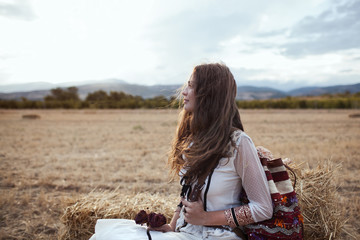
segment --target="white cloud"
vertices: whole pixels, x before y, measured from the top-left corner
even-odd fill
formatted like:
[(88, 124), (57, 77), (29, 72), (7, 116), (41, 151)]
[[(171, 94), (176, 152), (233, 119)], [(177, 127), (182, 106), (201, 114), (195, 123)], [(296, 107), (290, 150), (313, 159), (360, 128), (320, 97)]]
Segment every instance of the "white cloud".
[(30, 21), (36, 19), (36, 16), (33, 11), (30, 5), (28, 0), (17, 0), (7, 1), (1, 0), (0, 3), (0, 15), (15, 19), (20, 20)]
[[(326, 33), (338, 34), (340, 28), (325, 27), (322, 17), (326, 10), (335, 8), (332, 0), (324, 0), (284, 1), (280, 0), (268, 1), (263, 0), (253, 1), (228, 0), (171, 1), (162, 0), (142, 1), (89, 0), (85, 1), (64, 0), (60, 1), (36, 0), (31, 1), (17, 0), (15, 5), (21, 9), (29, 9), (12, 14), (0, 14), (0, 30), (2, 34), (0, 45), (4, 46), (0, 51), (0, 83), (46, 81), (55, 83), (96, 79), (119, 78), (129, 82), (144, 84), (163, 84), (182, 83), (189, 75), (194, 65), (204, 62), (222, 61), (229, 65), (237, 77), (245, 81), (276, 81), (280, 83), (303, 82), (311, 81), (321, 83), (335, 81), (333, 76), (342, 76), (346, 79), (354, 79), (359, 69), (359, 61), (353, 60), (360, 57), (359, 46), (337, 48), (336, 52), (332, 51), (340, 45), (333, 38), (326, 47), (320, 40), (315, 44), (309, 42), (298, 42), (301, 36), (305, 39), (311, 28), (311, 22)], [(339, 8), (335, 11), (343, 13), (332, 19), (332, 24), (340, 24), (340, 20), (349, 19), (353, 16), (348, 8)], [(316, 54), (294, 54), (299, 45)], [(350, 31), (354, 39), (359, 38), (359, 33), (354, 31), (356, 25)], [(19, 21), (23, 16), (33, 16), (31, 21)], [(0, 0), (0, 8), (5, 4)]]

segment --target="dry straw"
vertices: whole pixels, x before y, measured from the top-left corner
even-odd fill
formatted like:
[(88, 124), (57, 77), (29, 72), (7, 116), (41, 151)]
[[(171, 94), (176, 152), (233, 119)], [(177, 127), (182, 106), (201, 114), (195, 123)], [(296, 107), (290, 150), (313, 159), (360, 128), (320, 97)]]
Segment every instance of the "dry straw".
[(21, 118), (26, 119), (40, 119), (40, 116), (36, 114), (26, 114), (21, 116), (23, 117)]
[(313, 169), (296, 166), (292, 166), (296, 173), (297, 181), (295, 191), (296, 191), (304, 220), (304, 239), (340, 239), (340, 234), (344, 235), (343, 228), (346, 222), (344, 211), (337, 189), (336, 183), (337, 173), (340, 168), (340, 164), (335, 166), (331, 161), (327, 161)]
[[(165, 195), (144, 193), (129, 195), (122, 194), (118, 191), (108, 192), (94, 192), (74, 202), (70, 203), (61, 219), (64, 225), (59, 238), (63, 240), (72, 239), (88, 239), (93, 234), (95, 224), (97, 219), (110, 218), (118, 218), (133, 219), (136, 214), (143, 209), (159, 213), (163, 213), (169, 221), (177, 204), (178, 195)], [(343, 208), (341, 208), (340, 199), (337, 193), (337, 188), (335, 184), (335, 173), (339, 166), (333, 166), (330, 161), (314, 169), (311, 169), (298, 166), (291, 166), (297, 175), (297, 179), (296, 190), (304, 219), (305, 231), (304, 235), (305, 239), (339, 239), (343, 227), (345, 223)]]
[(128, 195), (122, 194), (115, 190), (111, 192), (93, 192), (71, 204), (70, 206), (66, 208), (61, 220), (65, 226), (60, 232), (59, 239), (67, 240), (74, 239), (89, 239), (93, 233), (97, 218), (98, 219), (113, 218), (134, 219), (135, 215), (141, 210), (151, 211), (164, 214), (168, 221), (172, 218), (172, 215), (179, 199), (178, 195), (166, 195), (143, 193)]

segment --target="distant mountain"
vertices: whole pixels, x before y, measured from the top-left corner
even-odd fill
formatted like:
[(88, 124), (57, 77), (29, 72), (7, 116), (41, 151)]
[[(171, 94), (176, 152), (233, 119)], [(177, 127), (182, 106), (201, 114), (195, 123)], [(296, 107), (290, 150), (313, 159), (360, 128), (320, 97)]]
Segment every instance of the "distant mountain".
[[(79, 97), (84, 100), (89, 93), (101, 90), (108, 92), (113, 91), (119, 92), (121, 91), (136, 96), (140, 96), (144, 98), (150, 98), (161, 95), (169, 98), (174, 95), (181, 85), (157, 85), (149, 86), (133, 84), (129, 84), (122, 80), (116, 79), (108, 79), (101, 81), (87, 81), (77, 85), (71, 82), (59, 84), (53, 84), (40, 82), (16, 85), (0, 85), (0, 99), (14, 99), (19, 100), (24, 97), (30, 100), (42, 100), (45, 96), (50, 94), (50, 89), (58, 87), (63, 87), (76, 86), (79, 91)], [(237, 99), (240, 100), (268, 99), (281, 98), (288, 96), (315, 96), (325, 94), (329, 94), (342, 93), (347, 91), (352, 93), (356, 92), (360, 92), (360, 83), (356, 84), (350, 85), (343, 85), (324, 87), (312, 87), (300, 88), (289, 91), (281, 91), (273, 88), (265, 87), (243, 86), (238, 87)], [(11, 89), (23, 89), (28, 88), (24, 90), (11, 92)]]
[(295, 89), (291, 91), (287, 92), (292, 96), (316, 96), (326, 94), (334, 94), (348, 92), (353, 93), (360, 92), (360, 83), (356, 84), (350, 85), (340, 85), (325, 87), (308, 87)]
[[(152, 98), (156, 96), (162, 95), (168, 98), (174, 95), (181, 85), (157, 85), (149, 86), (133, 84), (129, 84), (121, 80), (109, 80), (105, 82), (99, 82), (88, 84), (75, 86), (78, 88), (79, 97), (84, 100), (88, 94), (96, 91), (101, 90), (108, 92), (113, 91), (120, 92), (120, 91), (136, 96), (140, 96), (144, 98)], [(45, 96), (50, 94), (50, 89), (60, 87), (59, 85), (55, 85), (50, 88), (46, 90), (29, 91), (7, 92), (0, 93), (0, 99), (10, 100), (12, 99), (19, 100), (24, 97), (30, 100), (42, 100)], [(64, 88), (75, 85), (67, 83), (68, 84), (62, 84), (62, 88)], [(3, 86), (0, 89), (10, 89), (9, 87)], [(24, 86), (20, 86), (21, 89)]]
[(78, 82), (67, 82), (55, 84), (46, 82), (34, 82), (30, 83), (18, 84), (0, 85), (0, 92), (3, 93), (26, 92), (40, 90), (49, 90), (58, 87), (60, 87), (65, 88), (63, 87), (78, 86), (96, 84), (127, 84), (124, 80), (116, 79), (107, 79), (103, 80), (94, 80)]
[(244, 86), (243, 86), (239, 86), (237, 90), (237, 97), (235, 97), (239, 100), (248, 100), (261, 99), (265, 99), (280, 98), (288, 96), (285, 92), (271, 88), (265, 87)]
[(174, 95), (176, 91), (181, 85), (157, 85), (149, 86), (133, 84), (121, 83), (120, 84), (116, 83), (110, 84), (99, 83), (97, 84), (91, 84), (80, 86), (78, 86), (79, 91), (79, 95), (81, 99), (85, 99), (89, 92), (90, 93), (98, 90), (102, 90), (108, 92), (113, 91), (120, 92), (120, 91), (136, 96), (140, 96), (144, 98), (151, 98), (157, 96), (162, 95), (169, 98)]
[(58, 87), (56, 86), (58, 85), (46, 82), (32, 82), (34, 83), (15, 84), (4, 85), (0, 85), (0, 92), (4, 93), (23, 92), (33, 91), (42, 90), (48, 90), (54, 88)]
[(43, 100), (43, 99), (45, 96), (50, 94), (50, 90), (39, 90), (37, 91), (22, 92), (6, 93), (0, 93), (0, 99), (7, 100), (21, 100), (22, 96), (23, 97), (29, 100)]

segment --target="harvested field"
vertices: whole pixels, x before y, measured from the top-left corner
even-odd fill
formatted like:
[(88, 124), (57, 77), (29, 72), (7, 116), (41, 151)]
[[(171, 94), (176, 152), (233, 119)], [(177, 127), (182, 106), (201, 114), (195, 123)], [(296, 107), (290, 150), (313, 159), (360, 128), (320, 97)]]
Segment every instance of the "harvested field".
[[(168, 183), (167, 170), (165, 165), (167, 152), (175, 130), (178, 112), (174, 110), (0, 110), (0, 239), (57, 239), (62, 232), (63, 226), (60, 219), (68, 205), (85, 196), (92, 191), (96, 192), (118, 190), (121, 194), (130, 195), (141, 193), (147, 193), (161, 195), (177, 195), (179, 187), (177, 182)], [(359, 176), (360, 164), (360, 118), (348, 117), (358, 112), (351, 110), (240, 110), (245, 129), (256, 145), (262, 145), (272, 150), (274, 156), (288, 157), (298, 164), (303, 163), (304, 168), (313, 168), (331, 161), (334, 165), (342, 164), (336, 177), (337, 190), (341, 197), (339, 204), (344, 207), (348, 221), (345, 229), (348, 234), (343, 233), (339, 239), (360, 239), (360, 225), (358, 220), (360, 211), (360, 180)], [(22, 115), (36, 115), (40, 118), (26, 119)]]

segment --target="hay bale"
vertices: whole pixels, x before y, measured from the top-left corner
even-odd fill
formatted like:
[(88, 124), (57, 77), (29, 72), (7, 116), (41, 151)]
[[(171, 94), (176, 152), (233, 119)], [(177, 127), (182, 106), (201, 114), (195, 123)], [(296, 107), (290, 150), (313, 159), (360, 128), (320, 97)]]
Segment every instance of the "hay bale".
[(165, 195), (145, 193), (133, 194), (128, 195), (120, 193), (116, 191), (108, 191), (104, 192), (92, 192), (86, 196), (79, 199), (66, 208), (61, 220), (65, 227), (60, 232), (59, 239), (89, 239), (94, 232), (95, 226), (97, 219), (121, 218), (124, 219), (134, 219), (135, 215), (141, 210), (151, 211), (164, 214), (168, 221), (170, 221), (179, 199), (178, 195)]
[[(61, 232), (59, 239), (88, 239), (93, 234), (95, 225), (97, 219), (110, 218), (118, 218), (133, 219), (138, 212), (143, 209), (164, 214), (169, 221), (173, 214), (174, 206), (177, 206), (178, 195), (167, 195), (144, 193), (126, 195), (115, 191), (111, 192), (92, 192), (86, 196), (72, 203), (66, 209), (64, 214), (61, 219), (65, 227)], [(330, 161), (314, 169), (305, 168), (300, 166), (290, 165), (297, 175), (297, 179), (296, 190), (304, 219), (304, 235), (305, 239), (338, 239), (345, 223), (343, 211), (335, 182), (335, 173), (339, 166), (334, 166)]]
[(360, 118), (360, 113), (355, 113), (353, 114), (349, 114), (349, 117), (352, 118)]
[(40, 116), (36, 114), (26, 114), (21, 116), (23, 117), (21, 118), (26, 119), (40, 119)]
[(304, 238), (317, 240), (324, 239), (339, 239), (341, 233), (346, 222), (344, 211), (340, 202), (340, 197), (338, 193), (335, 179), (337, 170), (340, 168), (340, 165), (335, 166), (329, 160), (322, 165), (314, 169), (304, 168), (297, 166), (293, 167), (297, 176), (297, 181), (295, 190), (297, 194), (301, 208), (302, 214), (304, 218)]

